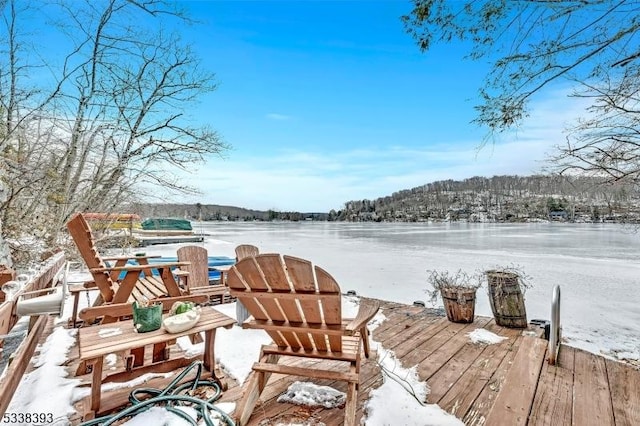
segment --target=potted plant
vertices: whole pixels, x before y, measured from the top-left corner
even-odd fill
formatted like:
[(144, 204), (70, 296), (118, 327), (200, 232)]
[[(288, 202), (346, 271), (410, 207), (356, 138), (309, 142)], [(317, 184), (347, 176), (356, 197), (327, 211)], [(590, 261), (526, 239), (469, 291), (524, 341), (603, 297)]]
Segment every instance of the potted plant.
[(485, 271), (487, 279), (489, 296), (491, 308), (497, 325), (513, 328), (525, 328), (528, 326), (524, 298), (525, 291), (532, 286), (530, 284), (530, 279), (524, 272), (522, 267), (511, 265), (506, 267), (498, 267)]
[(434, 290), (426, 290), (430, 297), (433, 305), (439, 296), (442, 298), (444, 306), (448, 319), (453, 322), (460, 323), (472, 323), (474, 320), (476, 293), (482, 282), (476, 277), (459, 270), (455, 273), (451, 273), (447, 271), (430, 270), (427, 280)]

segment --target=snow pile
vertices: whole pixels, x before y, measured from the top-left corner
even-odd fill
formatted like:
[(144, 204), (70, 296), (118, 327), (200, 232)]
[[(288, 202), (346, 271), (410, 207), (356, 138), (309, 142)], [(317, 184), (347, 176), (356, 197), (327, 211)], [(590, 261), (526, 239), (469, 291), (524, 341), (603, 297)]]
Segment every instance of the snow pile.
[(98, 333), (99, 337), (104, 338), (120, 335), (123, 333), (121, 328), (119, 327), (116, 327), (112, 328), (105, 328), (101, 329)]
[(116, 368), (117, 360), (117, 355), (112, 353), (104, 357), (104, 361), (106, 366), (111, 370), (113, 370)]
[(382, 369), (384, 384), (370, 393), (370, 398), (367, 402), (365, 408), (367, 415), (365, 425), (410, 425), (433, 426), (464, 426), (463, 422), (440, 408), (437, 404), (425, 404), (426, 397), (429, 391), (427, 384), (419, 379), (415, 366), (409, 369), (403, 368), (392, 351), (384, 349), (379, 343), (375, 342), (375, 346), (378, 354), (378, 361)]
[[(378, 362), (382, 370), (384, 381), (380, 387), (372, 391), (365, 406), (366, 417), (364, 424), (373, 426), (382, 425), (411, 425), (432, 426), (460, 426), (464, 425), (459, 419), (443, 410), (436, 404), (424, 404), (429, 391), (426, 382), (420, 380), (415, 366), (409, 369), (403, 368), (393, 352), (382, 347), (379, 342), (372, 341), (372, 349), (378, 353)], [(343, 317), (353, 317), (357, 312), (359, 299), (354, 297), (343, 297)], [(367, 327), (373, 332), (386, 318), (382, 311), (378, 313)]]
[[(148, 410), (137, 415), (125, 423), (126, 426), (146, 426), (151, 425), (174, 426), (190, 426), (192, 423), (187, 422), (186, 420), (171, 412), (162, 407), (154, 406)], [(188, 416), (195, 421), (197, 417), (195, 411), (188, 411), (184, 410)]]
[[(237, 380), (239, 384), (242, 384), (250, 374), (253, 363), (258, 362), (261, 346), (271, 343), (271, 339), (267, 333), (262, 330), (243, 329), (237, 325), (229, 329), (220, 328), (216, 330), (215, 347), (216, 361), (222, 369)], [(180, 337), (177, 342), (188, 357), (194, 356), (204, 352), (204, 343), (192, 344), (188, 337)], [(235, 318), (235, 311), (236, 303), (227, 303), (229, 304), (216, 305), (215, 309), (228, 316)]]
[(312, 383), (296, 381), (290, 385), (286, 392), (278, 397), (277, 401), (307, 406), (316, 407), (320, 406), (329, 409), (339, 407), (344, 405), (346, 400), (346, 394), (328, 386), (319, 386)]
[(357, 314), (359, 307), (359, 298), (355, 296), (342, 296), (342, 305), (341, 309), (343, 318), (354, 318)]
[(478, 328), (468, 334), (468, 335), (473, 343), (496, 344), (500, 343), (508, 337), (500, 336), (487, 330), (482, 328)]
[(636, 352), (624, 351), (620, 352), (614, 351), (612, 351), (616, 357), (620, 360), (625, 360), (636, 361), (640, 360), (640, 354)]
[[(39, 349), (39, 355), (34, 357), (32, 361), (36, 369), (29, 373), (24, 375), (14, 395), (6, 413), (52, 413), (54, 420), (54, 424), (66, 424), (67, 415), (74, 413), (73, 400), (74, 390), (81, 380), (67, 378), (67, 373), (64, 365), (67, 360), (67, 355), (70, 349), (75, 344), (77, 329), (69, 330), (59, 327), (54, 330)], [(60, 419), (65, 419), (61, 422), (56, 422)]]
[(608, 352), (604, 352), (603, 355), (626, 363), (640, 368), (640, 349), (636, 351), (630, 351), (622, 349), (613, 349)]

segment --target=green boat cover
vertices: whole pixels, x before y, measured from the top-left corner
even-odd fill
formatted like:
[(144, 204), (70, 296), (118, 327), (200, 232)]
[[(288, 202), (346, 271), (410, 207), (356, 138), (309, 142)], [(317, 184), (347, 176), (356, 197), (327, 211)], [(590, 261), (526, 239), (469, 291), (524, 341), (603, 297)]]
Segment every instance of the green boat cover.
[(190, 221), (185, 219), (159, 218), (148, 218), (143, 221), (141, 225), (143, 230), (180, 230), (191, 231), (192, 227)]

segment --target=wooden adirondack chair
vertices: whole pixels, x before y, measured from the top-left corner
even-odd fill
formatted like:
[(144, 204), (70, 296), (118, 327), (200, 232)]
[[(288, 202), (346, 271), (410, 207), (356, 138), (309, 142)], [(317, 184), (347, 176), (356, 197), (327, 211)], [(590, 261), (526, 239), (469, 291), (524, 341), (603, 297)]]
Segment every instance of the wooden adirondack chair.
[[(235, 248), (236, 258), (236, 262), (248, 257), (256, 257), (259, 253), (259, 248), (253, 245), (243, 244), (239, 245)], [(238, 324), (241, 325), (250, 315), (246, 308), (240, 301), (236, 301), (236, 319)]]
[[(92, 308), (87, 308), (80, 312), (80, 317), (85, 320), (104, 316), (102, 322), (111, 322), (116, 321), (122, 312), (131, 315), (130, 303), (135, 300), (141, 301), (145, 299), (151, 300), (161, 298), (170, 298), (164, 302), (183, 300), (199, 300), (203, 298), (195, 298), (187, 292), (182, 292), (175, 280), (171, 268), (178, 266), (184, 267), (188, 264), (179, 262), (148, 264), (145, 257), (120, 257), (102, 258), (96, 248), (95, 239), (90, 226), (81, 213), (77, 213), (67, 222), (67, 228), (75, 243), (93, 278), (93, 282), (83, 286), (85, 290), (94, 286), (98, 288), (99, 295)], [(144, 264), (132, 265), (126, 265), (127, 260), (133, 258)], [(116, 266), (107, 266), (105, 260), (116, 260)], [(119, 281), (119, 277), (123, 271), (127, 274)], [(158, 275), (151, 274), (153, 269), (159, 271)], [(76, 299), (78, 295), (77, 290), (70, 290), (75, 293)]]
[(177, 250), (178, 261), (188, 263), (188, 266), (182, 266), (176, 274), (185, 284), (186, 288), (190, 294), (206, 295), (212, 303), (227, 303), (231, 297), (227, 288), (221, 280), (220, 284), (210, 285), (209, 278), (209, 271), (217, 268), (208, 266), (208, 253), (206, 249), (199, 246), (184, 246)]
[[(360, 362), (360, 350), (362, 344), (365, 356), (369, 357), (368, 331), (366, 326), (380, 308), (377, 302), (362, 303), (355, 319), (345, 323), (341, 315), (341, 293), (338, 284), (330, 274), (306, 260), (277, 254), (264, 254), (243, 259), (230, 269), (227, 281), (231, 291), (246, 307), (253, 317), (243, 324), (244, 328), (264, 329), (275, 343), (262, 347), (259, 362), (255, 364), (246, 384), (246, 388), (234, 414), (238, 425), (243, 426), (247, 424), (259, 397), (272, 373), (293, 375), (322, 379), (346, 381), (348, 383), (344, 426), (355, 426), (355, 421)], [(322, 363), (316, 368), (307, 368), (278, 364), (280, 356), (303, 357), (343, 361), (349, 364), (349, 370), (343, 372), (322, 368)]]
[(247, 257), (251, 257), (259, 255), (259, 248), (253, 245), (245, 244), (241, 244), (243, 245), (238, 245), (235, 249), (236, 257), (236, 261), (242, 260)]

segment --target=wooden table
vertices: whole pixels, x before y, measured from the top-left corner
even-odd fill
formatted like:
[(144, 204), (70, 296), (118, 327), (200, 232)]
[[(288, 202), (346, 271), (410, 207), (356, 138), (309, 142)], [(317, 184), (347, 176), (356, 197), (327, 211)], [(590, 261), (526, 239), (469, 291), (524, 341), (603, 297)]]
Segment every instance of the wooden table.
[[(136, 260), (137, 264), (142, 266), (149, 265), (148, 259), (153, 259), (162, 257), (159, 255), (149, 255), (139, 256), (134, 255), (130, 256), (120, 256), (102, 257), (102, 261), (109, 262), (115, 261), (116, 262), (112, 267), (119, 268), (127, 265), (130, 260)], [(118, 282), (119, 278), (120, 271), (111, 271), (111, 279)], [(151, 269), (145, 269), (144, 273), (148, 275), (153, 275)]]
[(90, 410), (85, 413), (85, 421), (92, 418), (100, 411), (101, 397), (101, 386), (103, 382), (117, 378), (118, 381), (126, 381), (148, 372), (167, 372), (188, 364), (194, 359), (180, 358), (170, 360), (155, 353), (151, 364), (132, 369), (133, 363), (128, 363), (126, 371), (107, 376), (103, 379), (103, 365), (105, 356), (114, 353), (133, 350), (142, 346), (160, 344), (169, 342), (179, 337), (201, 332), (205, 332), (205, 348), (203, 356), (204, 369), (209, 372), (214, 380), (218, 380), (215, 375), (215, 365), (214, 346), (216, 329), (220, 327), (230, 328), (236, 321), (232, 318), (225, 315), (210, 307), (203, 307), (200, 320), (194, 327), (181, 333), (169, 334), (162, 327), (158, 330), (146, 333), (137, 333), (134, 328), (132, 320), (81, 328), (78, 335), (80, 360), (92, 366), (92, 378), (90, 404)]
[(225, 284), (225, 274), (227, 274), (230, 269), (235, 265), (231, 264), (228, 265), (223, 265), (213, 266), (209, 269), (220, 272), (220, 284)]

